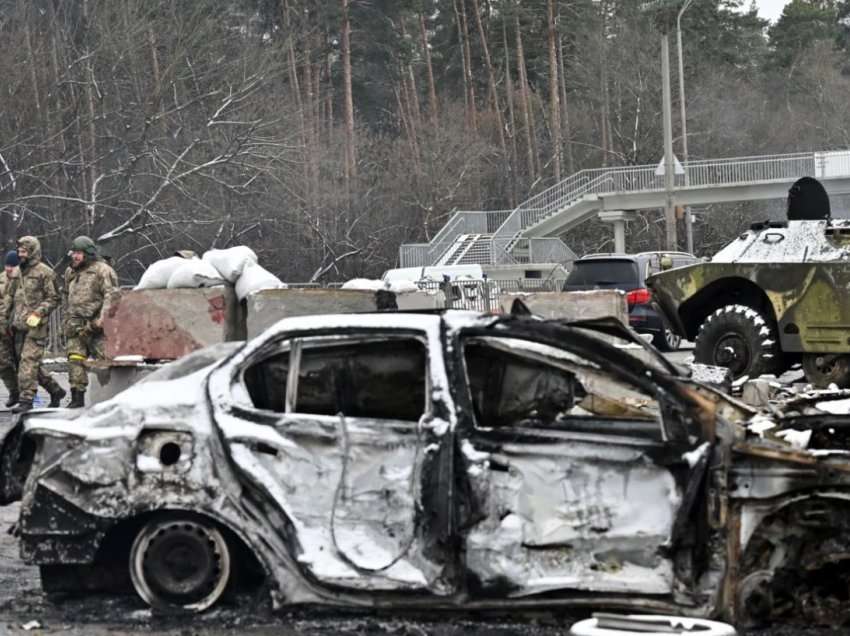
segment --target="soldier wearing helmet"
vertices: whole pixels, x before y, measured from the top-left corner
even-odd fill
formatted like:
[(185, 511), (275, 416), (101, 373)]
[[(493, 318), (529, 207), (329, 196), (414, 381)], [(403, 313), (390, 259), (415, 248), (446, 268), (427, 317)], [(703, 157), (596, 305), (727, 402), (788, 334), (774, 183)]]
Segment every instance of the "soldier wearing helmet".
[(69, 363), (69, 380), (72, 396), (67, 406), (71, 408), (80, 408), (84, 406), (88, 380), (88, 375), (83, 363), (87, 358), (104, 359), (102, 316), (105, 300), (112, 291), (118, 288), (117, 274), (109, 265), (98, 257), (97, 247), (92, 239), (86, 236), (78, 236), (72, 242), (69, 254), (71, 263), (64, 273), (63, 302), (63, 326), (66, 339), (66, 350)]
[(52, 376), (42, 368), (42, 362), (49, 335), (48, 317), (58, 304), (59, 298), (56, 277), (52, 269), (41, 261), (41, 248), (39, 240), (32, 236), (24, 236), (17, 240), (17, 252), (20, 263), (18, 276), (14, 278), (8, 292), (0, 302), (0, 313), (5, 325), (10, 322), (18, 360), (18, 381), (19, 401), (14, 410), (18, 412), (30, 411), (39, 383), (50, 393), (50, 407), (59, 407), (65, 392)]

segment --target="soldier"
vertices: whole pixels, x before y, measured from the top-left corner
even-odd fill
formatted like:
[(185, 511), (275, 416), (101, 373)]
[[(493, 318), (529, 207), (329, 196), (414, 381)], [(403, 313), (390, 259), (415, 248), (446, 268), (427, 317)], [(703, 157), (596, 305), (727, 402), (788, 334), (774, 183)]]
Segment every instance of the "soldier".
[(50, 395), (49, 407), (54, 408), (59, 406), (66, 393), (50, 374), (42, 368), (42, 361), (49, 334), (48, 317), (58, 304), (59, 296), (56, 277), (52, 269), (41, 261), (41, 248), (38, 239), (32, 236), (24, 236), (17, 241), (17, 253), (20, 261), (18, 278), (13, 279), (9, 294), (4, 297), (0, 306), (0, 316), (7, 325), (10, 318), (18, 364), (18, 380), (19, 402), (13, 410), (18, 413), (29, 411), (32, 407), (38, 384), (44, 386)]
[(109, 293), (118, 287), (117, 275), (107, 263), (99, 259), (96, 246), (93, 240), (86, 236), (79, 236), (72, 241), (70, 254), (71, 264), (64, 273), (63, 303), (64, 313), (63, 327), (66, 338), (66, 348), (69, 365), (69, 379), (72, 396), (67, 408), (83, 408), (85, 401), (85, 395), (88, 383), (88, 374), (82, 363), (88, 358), (104, 359), (102, 321), (102, 312), (105, 300)]
[[(18, 403), (17, 365), (10, 325), (7, 323), (0, 326), (0, 378), (8, 391), (9, 397), (5, 404), (8, 408)], [(11, 290), (12, 280), (17, 277), (19, 261), (16, 250), (12, 250), (5, 255), (4, 270), (0, 275), (0, 304)]]

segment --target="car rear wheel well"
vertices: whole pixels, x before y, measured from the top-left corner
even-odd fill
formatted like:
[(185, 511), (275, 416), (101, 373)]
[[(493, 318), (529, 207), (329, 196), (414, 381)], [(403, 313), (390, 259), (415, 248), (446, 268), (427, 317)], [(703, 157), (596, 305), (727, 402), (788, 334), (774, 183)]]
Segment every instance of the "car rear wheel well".
[(50, 565), (41, 567), (42, 583), (46, 592), (61, 593), (76, 593), (93, 591), (132, 593), (133, 587), (129, 572), (129, 558), (134, 540), (148, 523), (159, 518), (177, 517), (202, 521), (218, 529), (227, 541), (235, 567), (227, 593), (253, 592), (262, 587), (266, 580), (266, 573), (254, 552), (237, 533), (216, 519), (196, 512), (171, 509), (146, 512), (120, 521), (110, 528), (100, 542), (93, 562), (89, 564)]
[(688, 340), (695, 340), (701, 326), (710, 315), (722, 307), (729, 305), (743, 305), (755, 310), (775, 328), (776, 322), (776, 316), (771, 302), (767, 295), (758, 285), (744, 278), (723, 278), (709, 284), (681, 305), (678, 311), (681, 322), (686, 330)]

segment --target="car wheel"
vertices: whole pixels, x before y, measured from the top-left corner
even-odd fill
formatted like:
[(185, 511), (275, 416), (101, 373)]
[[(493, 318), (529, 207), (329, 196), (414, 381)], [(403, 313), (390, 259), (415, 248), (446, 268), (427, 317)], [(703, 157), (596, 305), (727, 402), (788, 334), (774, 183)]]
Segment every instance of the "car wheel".
[(850, 388), (850, 356), (833, 354), (804, 354), (802, 360), (803, 369), (807, 379), (818, 388), (828, 388), (831, 384), (835, 384), (840, 388)]
[(758, 311), (743, 305), (727, 305), (715, 311), (703, 323), (696, 338), (694, 355), (696, 362), (729, 368), (734, 378), (745, 376), (754, 378), (764, 374), (774, 373), (779, 367), (781, 353), (778, 346), (774, 329)]
[(653, 345), (658, 349), (666, 352), (675, 351), (679, 349), (681, 342), (681, 337), (665, 326), (662, 331), (653, 335)]
[(132, 582), (138, 595), (155, 609), (168, 612), (200, 612), (215, 604), (222, 596), (227, 588), (231, 573), (231, 553), (227, 542), (220, 530), (210, 523), (195, 517), (166, 517), (152, 520), (145, 525), (134, 540), (130, 553), (129, 565)]

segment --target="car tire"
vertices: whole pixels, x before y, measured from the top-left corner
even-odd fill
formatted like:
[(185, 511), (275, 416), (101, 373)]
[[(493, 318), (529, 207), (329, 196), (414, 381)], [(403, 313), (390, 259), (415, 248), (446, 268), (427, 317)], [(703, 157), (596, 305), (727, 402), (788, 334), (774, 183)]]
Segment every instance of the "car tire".
[(677, 351), (681, 344), (681, 337), (676, 334), (667, 327), (663, 327), (662, 331), (654, 334), (652, 342), (655, 347), (661, 351), (668, 352)]
[(231, 577), (231, 549), (222, 531), (209, 521), (196, 516), (165, 515), (153, 519), (143, 526), (132, 544), (129, 559), (130, 576), (137, 594), (155, 610), (167, 613), (191, 613), (204, 611), (220, 600), (227, 590)]
[(781, 355), (774, 327), (757, 311), (744, 305), (728, 305), (718, 309), (707, 317), (700, 328), (695, 342), (694, 359), (699, 363), (729, 368), (734, 378), (746, 376), (753, 378), (776, 372), (781, 364)]
[(818, 388), (825, 389), (834, 384), (841, 388), (850, 388), (850, 355), (843, 354), (804, 354), (802, 358), (802, 364), (805, 376), (809, 381)]

